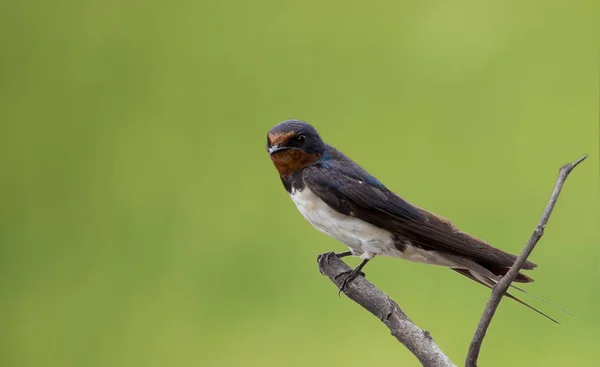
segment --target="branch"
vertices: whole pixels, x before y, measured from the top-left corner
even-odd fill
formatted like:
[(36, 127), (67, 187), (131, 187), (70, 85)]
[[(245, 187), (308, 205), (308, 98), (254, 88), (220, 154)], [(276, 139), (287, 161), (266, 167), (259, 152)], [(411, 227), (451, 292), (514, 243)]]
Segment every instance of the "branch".
[[(383, 322), (390, 330), (392, 335), (415, 355), (423, 366), (432, 367), (455, 366), (436, 344), (428, 332), (417, 327), (395, 302), (363, 277), (359, 276), (347, 285), (344, 292), (349, 298), (367, 310)], [(332, 251), (318, 256), (319, 270), (331, 280), (339, 290), (345, 277), (340, 275), (352, 269), (339, 259)]]
[(500, 302), (510, 285), (517, 275), (543, 234), (544, 229), (547, 223), (555, 205), (563, 185), (566, 179), (573, 169), (588, 156), (584, 155), (576, 161), (572, 163), (564, 165), (559, 171), (558, 177), (552, 193), (539, 222), (533, 233), (522, 252), (506, 275), (494, 286), (490, 298), (487, 303), (476, 330), (470, 345), (465, 364), (468, 367), (476, 367), (479, 354), (483, 339)]

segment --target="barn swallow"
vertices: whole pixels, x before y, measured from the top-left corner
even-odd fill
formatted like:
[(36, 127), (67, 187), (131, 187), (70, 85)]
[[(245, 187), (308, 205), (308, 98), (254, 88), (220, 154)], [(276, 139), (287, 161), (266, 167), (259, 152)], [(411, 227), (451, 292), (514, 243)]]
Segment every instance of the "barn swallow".
[[(323, 141), (314, 126), (299, 120), (286, 120), (273, 127), (267, 134), (267, 150), (285, 188), (303, 217), (318, 230), (345, 244), (350, 251), (336, 254), (339, 258), (350, 255), (362, 258), (359, 265), (347, 273), (340, 291), (359, 275), (366, 264), (376, 256), (391, 256), (415, 262), (447, 267), (460, 274), (489, 288), (493, 287), (515, 262), (516, 256), (494, 247), (485, 241), (461, 231), (447, 219), (412, 204), (390, 190), (386, 186), (341, 152)], [(511, 298), (555, 322), (552, 318), (506, 292), (507, 297)], [(528, 283), (534, 280), (520, 272), (514, 282)], [(523, 270), (531, 270), (537, 266), (528, 260), (523, 266)]]

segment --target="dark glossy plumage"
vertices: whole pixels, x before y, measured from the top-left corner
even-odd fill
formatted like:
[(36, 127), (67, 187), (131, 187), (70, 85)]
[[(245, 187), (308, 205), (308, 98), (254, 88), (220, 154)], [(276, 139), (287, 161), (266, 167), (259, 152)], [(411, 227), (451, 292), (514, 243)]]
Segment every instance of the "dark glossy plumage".
[[(416, 245), (427, 249), (456, 254), (472, 258), (486, 267), (488, 265), (510, 266), (514, 263), (516, 256), (493, 247), (484, 241), (460, 231), (448, 220), (413, 205), (392, 192), (352, 161), (329, 146), (330, 159), (318, 161), (314, 164), (305, 168), (302, 177), (306, 185), (325, 202), (340, 213), (357, 217), (376, 226), (401, 235)], [(536, 265), (528, 261), (523, 269), (533, 269)]]
[[(383, 228), (422, 248), (471, 258), (497, 275), (503, 275), (514, 262), (516, 256), (496, 248), (482, 240), (460, 231), (449, 220), (411, 204), (393, 192), (353, 161), (333, 147), (322, 142), (321, 137), (313, 126), (299, 120), (288, 120), (277, 125), (270, 130), (268, 137), (290, 135), (288, 139), (291, 148), (303, 150), (306, 154), (316, 155), (315, 162), (301, 168), (289, 175), (282, 175), (282, 180), (289, 193), (293, 188), (302, 189), (306, 185), (327, 204), (340, 213), (361, 219), (378, 227)], [(303, 147), (293, 136), (305, 135), (306, 139)], [(532, 269), (537, 265), (528, 261), (522, 269)], [(516, 281), (531, 281), (532, 279), (522, 275)], [(271, 146), (268, 140), (267, 149)]]
[[(267, 148), (283, 182), (284, 186), (305, 218), (319, 230), (347, 244), (353, 254), (360, 254), (364, 261), (353, 271), (352, 277), (356, 276), (369, 259), (378, 254), (405, 258), (409, 260), (447, 266), (459, 273), (485, 286), (492, 287), (500, 277), (505, 274), (516, 260), (516, 256), (494, 247), (482, 240), (459, 230), (447, 219), (413, 205), (391, 191), (357, 164), (333, 147), (324, 143), (313, 126), (298, 120), (287, 120), (273, 127), (267, 137)], [(514, 281), (520, 282), (532, 282), (532, 278), (520, 273)], [(524, 271), (532, 269), (537, 265), (528, 261), (523, 266)], [(546, 315), (507, 293), (507, 297), (513, 298), (552, 320)]]

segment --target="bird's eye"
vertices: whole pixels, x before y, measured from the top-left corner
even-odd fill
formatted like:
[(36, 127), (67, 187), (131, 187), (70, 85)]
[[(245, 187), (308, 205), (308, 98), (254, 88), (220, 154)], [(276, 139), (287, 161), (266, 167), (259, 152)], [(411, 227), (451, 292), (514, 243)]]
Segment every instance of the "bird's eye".
[(306, 139), (305, 135), (301, 135), (303, 134), (299, 135), (296, 138), (297, 141), (301, 143), (303, 143)]

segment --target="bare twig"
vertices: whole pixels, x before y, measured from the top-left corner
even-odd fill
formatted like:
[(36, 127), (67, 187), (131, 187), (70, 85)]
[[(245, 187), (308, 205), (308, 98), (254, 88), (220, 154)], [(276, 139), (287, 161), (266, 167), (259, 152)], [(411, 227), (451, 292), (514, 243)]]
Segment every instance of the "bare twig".
[[(415, 355), (424, 367), (455, 366), (436, 344), (429, 333), (417, 327), (395, 302), (360, 275), (345, 287), (344, 293), (352, 300), (360, 305), (382, 321), (390, 330), (392, 335)], [(319, 270), (325, 275), (339, 288), (343, 283), (345, 276), (337, 276), (352, 269), (331, 252), (323, 254), (318, 257)]]
[(500, 302), (510, 285), (517, 275), (543, 234), (544, 229), (547, 223), (555, 205), (563, 185), (566, 179), (572, 170), (588, 156), (584, 155), (576, 161), (565, 165), (560, 169), (558, 177), (552, 193), (541, 217), (540, 221), (522, 252), (506, 275), (494, 286), (490, 298), (487, 303), (476, 330), (470, 345), (465, 364), (468, 367), (476, 367), (479, 354), (483, 339)]

